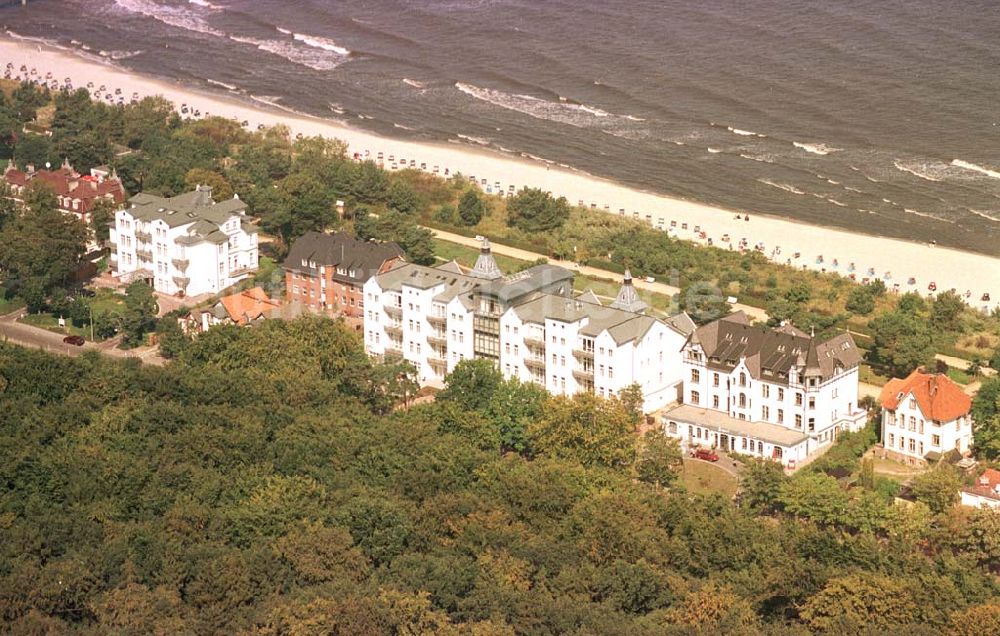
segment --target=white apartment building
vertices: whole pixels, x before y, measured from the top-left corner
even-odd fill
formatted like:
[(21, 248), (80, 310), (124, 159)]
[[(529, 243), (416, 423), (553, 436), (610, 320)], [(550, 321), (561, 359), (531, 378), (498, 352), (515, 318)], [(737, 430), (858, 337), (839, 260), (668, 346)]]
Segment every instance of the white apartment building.
[(124, 282), (140, 279), (148, 281), (157, 292), (191, 296), (222, 291), (255, 272), (258, 266), (257, 228), (245, 217), (246, 204), (236, 197), (217, 203), (213, 203), (211, 186), (198, 186), (195, 191), (169, 198), (140, 193), (129, 199), (130, 206), (117, 212), (110, 236), (112, 265)]
[(661, 419), (666, 435), (682, 439), (682, 444), (712, 446), (726, 451), (769, 458), (793, 466), (834, 441), (841, 431), (857, 431), (865, 425), (867, 412), (858, 405), (858, 366), (862, 356), (848, 333), (821, 341), (789, 325), (774, 329), (751, 325), (745, 314), (739, 312), (696, 329), (682, 349), (684, 371), (683, 404), (662, 414)]
[(945, 375), (924, 373), (917, 369), (905, 379), (892, 379), (884, 386), (880, 397), (883, 409), (881, 426), (884, 456), (911, 464), (923, 464), (941, 459), (944, 455), (953, 451), (961, 455), (968, 454), (972, 445), (973, 422), (970, 415), (971, 399), (965, 392)]
[(558, 396), (586, 391), (610, 398), (634, 383), (642, 387), (647, 412), (677, 400), (682, 372), (679, 349), (695, 326), (684, 313), (664, 321), (648, 316), (627, 275), (617, 299), (607, 307), (591, 292), (573, 295), (572, 272), (552, 265), (540, 265), (504, 278), (493, 260), (486, 242), (475, 268), (465, 275), (455, 263), (433, 268), (404, 263), (366, 282), (364, 326), (366, 348), (371, 355), (397, 354), (416, 365), (420, 384), (442, 387), (446, 376), (463, 359), (482, 358), (494, 361), (505, 377), (535, 382)]

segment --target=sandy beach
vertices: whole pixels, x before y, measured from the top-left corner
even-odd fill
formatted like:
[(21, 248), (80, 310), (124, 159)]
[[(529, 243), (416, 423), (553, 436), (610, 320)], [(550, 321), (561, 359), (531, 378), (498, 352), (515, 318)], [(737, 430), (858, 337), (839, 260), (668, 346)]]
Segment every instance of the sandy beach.
[[(345, 140), (351, 153), (382, 162), (386, 168), (416, 167), (444, 176), (459, 173), (474, 177), (490, 193), (503, 193), (526, 186), (537, 187), (568, 199), (572, 203), (643, 220), (680, 238), (738, 250), (743, 239), (748, 250), (757, 248), (772, 260), (812, 269), (821, 269), (862, 278), (882, 278), (890, 289), (928, 293), (932, 282), (938, 292), (954, 288), (974, 307), (992, 310), (1000, 305), (1000, 259), (957, 250), (809, 225), (760, 214), (751, 215), (748, 221), (734, 212), (640, 191), (599, 178), (536, 161), (507, 156), (468, 146), (405, 141), (379, 136), (335, 121), (294, 114), (275, 105), (251, 103), (247, 97), (191, 88), (122, 71), (111, 66), (32, 43), (0, 40), (0, 63), (12, 63), (15, 77), (22, 65), (37, 71), (36, 80), (50, 73), (60, 82), (69, 77), (75, 88), (104, 86), (117, 102), (116, 88), (125, 99), (161, 94), (179, 108), (184, 104), (192, 111), (246, 121), (251, 131), (262, 125), (286, 124), (294, 134), (325, 136)], [(980, 300), (988, 292), (991, 301)]]

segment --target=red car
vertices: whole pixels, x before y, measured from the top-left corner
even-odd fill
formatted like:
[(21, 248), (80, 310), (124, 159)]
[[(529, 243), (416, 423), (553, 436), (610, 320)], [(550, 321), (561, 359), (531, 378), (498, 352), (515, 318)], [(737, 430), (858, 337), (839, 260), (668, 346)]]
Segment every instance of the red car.
[(85, 342), (84, 338), (78, 335), (69, 335), (63, 338), (64, 343), (76, 346), (82, 346)]
[(693, 457), (706, 461), (715, 462), (719, 460), (719, 456), (714, 450), (705, 448), (697, 448), (693, 453)]

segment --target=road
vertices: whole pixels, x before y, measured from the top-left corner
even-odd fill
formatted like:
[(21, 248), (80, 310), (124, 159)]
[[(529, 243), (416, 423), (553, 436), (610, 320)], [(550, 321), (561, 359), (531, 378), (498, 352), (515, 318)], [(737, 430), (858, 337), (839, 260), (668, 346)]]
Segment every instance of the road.
[[(616, 273), (563, 260), (553, 259), (542, 254), (500, 244), (492, 243), (492, 252), (525, 261), (534, 261), (544, 257), (550, 263), (574, 271), (582, 275), (594, 278), (613, 281), (621, 281), (621, 275)], [(670, 297), (680, 293), (680, 289), (660, 282), (649, 283), (643, 279), (635, 278), (632, 283), (638, 289)], [(436, 238), (447, 241), (478, 249), (481, 243), (476, 239), (432, 228), (425, 228), (432, 232)], [(743, 311), (750, 317), (759, 321), (767, 321), (767, 315), (762, 309), (741, 304), (734, 304), (732, 308), (736, 311)]]
[(96, 351), (109, 356), (119, 358), (135, 358), (147, 364), (162, 365), (166, 360), (159, 356), (156, 347), (145, 347), (127, 351), (116, 348), (117, 338), (102, 343), (86, 342), (81, 346), (70, 345), (63, 342), (63, 335), (17, 321), (27, 312), (21, 309), (0, 317), (0, 339), (21, 346), (40, 349), (53, 353), (75, 357), (86, 351)]

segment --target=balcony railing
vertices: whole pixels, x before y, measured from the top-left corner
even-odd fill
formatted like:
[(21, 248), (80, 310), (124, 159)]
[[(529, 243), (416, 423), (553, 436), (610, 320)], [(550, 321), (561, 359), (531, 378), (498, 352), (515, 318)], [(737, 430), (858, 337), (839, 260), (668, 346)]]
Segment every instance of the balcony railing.
[(230, 271), (230, 277), (235, 277), (244, 275), (252, 273), (256, 271), (256, 266), (248, 265), (236, 268)]
[(573, 376), (579, 380), (588, 381), (592, 382), (594, 378), (594, 374), (593, 369), (586, 369), (578, 368), (573, 370)]
[(385, 354), (395, 356), (402, 357), (403, 355), (402, 343), (391, 343), (386, 345), (385, 350)]
[(428, 362), (433, 366), (439, 367), (443, 368), (447, 366), (447, 361), (442, 357), (437, 357), (433, 354), (427, 357)]
[(443, 315), (437, 315), (433, 314), (427, 316), (428, 322), (432, 324), (438, 324), (442, 325), (446, 324), (447, 318)]
[(540, 369), (544, 371), (545, 367), (545, 362), (544, 358), (538, 357), (526, 357), (524, 362), (527, 367), (531, 368)]
[(395, 305), (386, 305), (385, 308), (386, 313), (390, 316), (397, 317), (402, 317), (402, 307)]
[(136, 252), (138, 259), (146, 261), (152, 261), (153, 257), (152, 250), (138, 249)]
[(151, 233), (137, 230), (135, 233), (135, 236), (138, 241), (147, 243), (151, 243), (152, 239)]
[(172, 263), (175, 268), (182, 271), (186, 270), (189, 264), (189, 260), (184, 258), (176, 258), (172, 259)]
[(385, 333), (396, 335), (402, 338), (402, 333), (403, 333), (401, 324), (394, 324), (390, 323), (385, 326)]
[(529, 336), (525, 336), (524, 341), (527, 346), (540, 349), (545, 349), (545, 340)]
[(574, 349), (573, 354), (576, 358), (581, 359), (588, 359), (592, 360), (594, 358), (594, 354), (593, 350), (588, 350)]
[(174, 276), (173, 281), (178, 287), (182, 288), (186, 288), (190, 281), (189, 277)]

